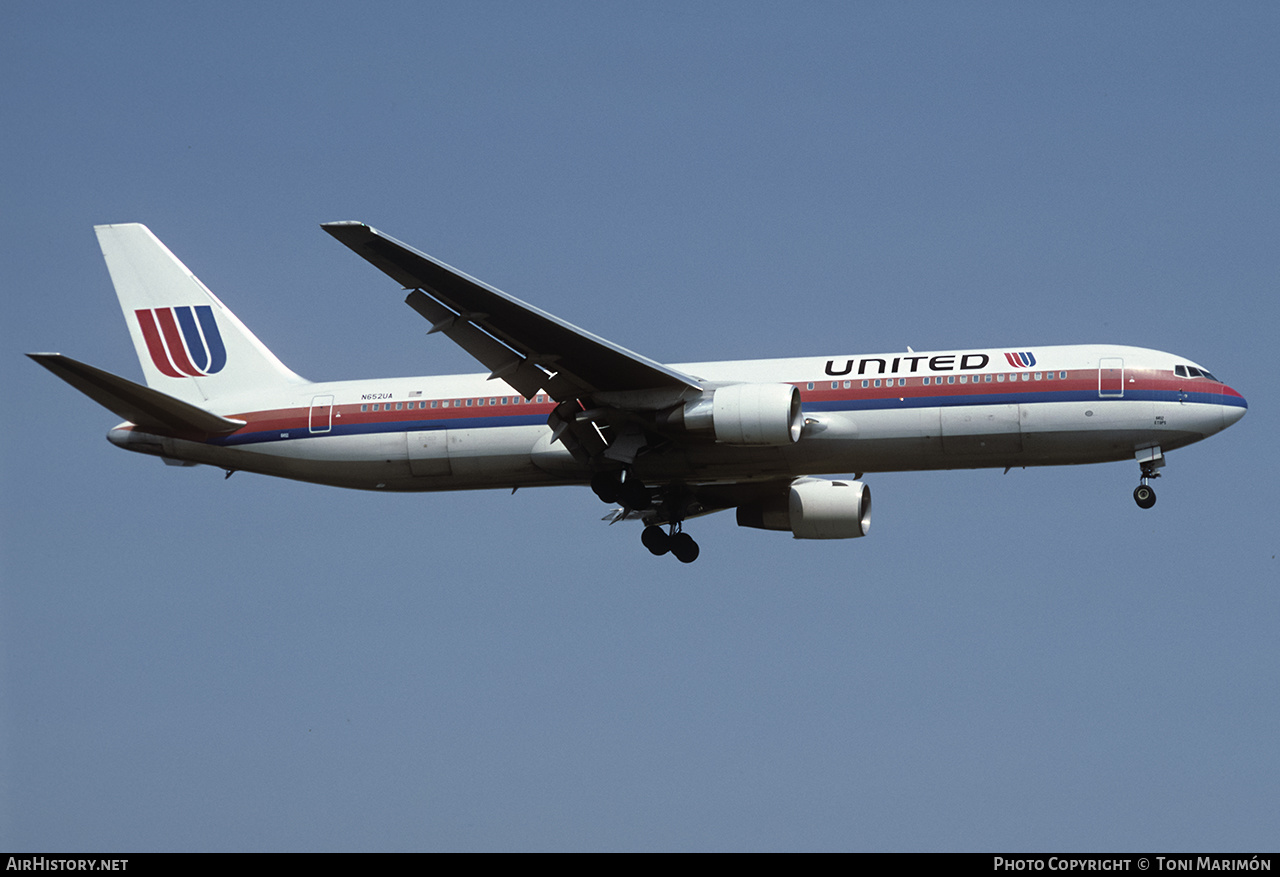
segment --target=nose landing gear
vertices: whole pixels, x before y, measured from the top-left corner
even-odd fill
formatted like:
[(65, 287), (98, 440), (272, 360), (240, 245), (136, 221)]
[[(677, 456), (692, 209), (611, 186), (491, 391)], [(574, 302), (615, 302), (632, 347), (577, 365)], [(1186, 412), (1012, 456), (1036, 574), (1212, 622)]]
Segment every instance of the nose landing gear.
[(1148, 509), (1154, 506), (1156, 502), (1156, 496), (1155, 492), (1151, 487), (1144, 483), (1135, 488), (1133, 495), (1136, 503), (1141, 509)]
[(1153, 488), (1148, 485), (1149, 480), (1160, 477), (1159, 469), (1166, 465), (1159, 447), (1137, 451), (1135, 455), (1140, 465), (1141, 471), (1140, 485), (1135, 489), (1133, 494), (1136, 504), (1143, 509), (1150, 509), (1156, 504), (1156, 494)]

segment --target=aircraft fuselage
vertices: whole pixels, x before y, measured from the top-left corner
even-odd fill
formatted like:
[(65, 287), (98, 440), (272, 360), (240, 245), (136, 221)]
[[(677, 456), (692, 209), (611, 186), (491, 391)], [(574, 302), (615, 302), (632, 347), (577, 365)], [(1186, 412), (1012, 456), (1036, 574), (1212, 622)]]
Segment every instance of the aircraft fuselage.
[[(1246, 401), (1231, 387), (1211, 378), (1178, 376), (1175, 366), (1195, 364), (1174, 355), (1136, 347), (1075, 345), (1025, 348), (1016, 351), (980, 350), (682, 364), (672, 367), (710, 382), (790, 383), (800, 390), (806, 424), (799, 442), (778, 447), (736, 447), (710, 440), (660, 444), (635, 459), (635, 473), (647, 482), (764, 479), (824, 472), (870, 472), (1079, 464), (1132, 459), (1140, 448), (1176, 449), (1214, 434), (1242, 417)], [(547, 420), (556, 403), (543, 393), (527, 400), (481, 374), (304, 384), (295, 397), (258, 405), (230, 400), (216, 412), (247, 423), (233, 434), (203, 441), (154, 436), (125, 423), (110, 432), (111, 441), (122, 447), (188, 461), (330, 485), (379, 490), (424, 491), (587, 483), (592, 472), (552, 439)]]

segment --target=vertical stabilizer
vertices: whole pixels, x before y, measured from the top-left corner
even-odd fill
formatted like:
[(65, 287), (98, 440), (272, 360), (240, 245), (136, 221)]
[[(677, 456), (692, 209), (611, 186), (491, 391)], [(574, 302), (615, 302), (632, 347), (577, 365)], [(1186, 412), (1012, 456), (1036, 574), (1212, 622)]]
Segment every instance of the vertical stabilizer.
[(99, 225), (94, 227), (148, 386), (182, 400), (198, 405), (220, 398), (281, 389), (306, 382), (282, 364), (222, 302), (142, 224)]

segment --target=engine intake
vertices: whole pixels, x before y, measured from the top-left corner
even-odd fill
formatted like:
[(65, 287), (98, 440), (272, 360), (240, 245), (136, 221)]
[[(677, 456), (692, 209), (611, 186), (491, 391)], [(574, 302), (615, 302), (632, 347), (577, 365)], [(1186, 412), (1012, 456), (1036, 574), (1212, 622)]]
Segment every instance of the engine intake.
[(792, 532), (797, 539), (836, 539), (866, 536), (870, 526), (871, 496), (869, 487), (858, 481), (833, 481), (802, 477), (791, 483), (786, 494), (742, 505), (737, 508), (737, 522), (739, 526)]
[(789, 384), (738, 384), (718, 388), (696, 401), (684, 405), (673, 419), (682, 421), (685, 428), (695, 432), (711, 432), (717, 441), (732, 445), (754, 445), (781, 446), (799, 441), (804, 422), (799, 389)]

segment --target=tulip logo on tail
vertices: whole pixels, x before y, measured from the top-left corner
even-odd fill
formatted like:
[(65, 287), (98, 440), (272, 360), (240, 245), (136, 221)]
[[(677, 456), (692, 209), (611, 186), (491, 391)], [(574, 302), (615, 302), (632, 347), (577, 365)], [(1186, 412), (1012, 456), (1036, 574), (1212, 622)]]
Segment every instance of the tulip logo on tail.
[(206, 376), (220, 372), (226, 364), (226, 350), (210, 305), (198, 305), (134, 310), (153, 363), (164, 375), (177, 378)]
[(1022, 368), (1031, 367), (1036, 364), (1036, 360), (1034, 356), (1031, 352), (1005, 352), (1005, 356), (1008, 363), (1015, 368)]

